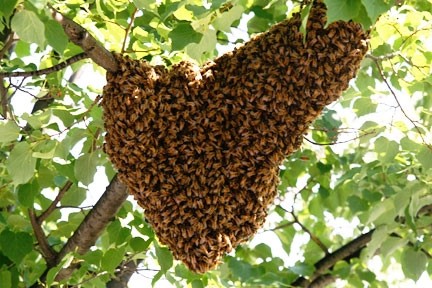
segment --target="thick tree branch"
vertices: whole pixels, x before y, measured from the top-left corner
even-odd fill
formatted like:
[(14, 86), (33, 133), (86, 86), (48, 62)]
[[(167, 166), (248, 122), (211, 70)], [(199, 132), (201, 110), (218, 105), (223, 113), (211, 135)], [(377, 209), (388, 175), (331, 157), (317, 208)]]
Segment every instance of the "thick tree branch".
[[(104, 193), (95, 205), (93, 209), (88, 213), (80, 225), (61, 250), (55, 259), (52, 264), (47, 263), (47, 267), (43, 274), (39, 279), (39, 282), (34, 284), (31, 288), (43, 288), (46, 280), (46, 277), (49, 270), (59, 264), (66, 254), (72, 252), (76, 252), (80, 254), (85, 254), (89, 249), (94, 244), (109, 222), (116, 214), (119, 208), (124, 202), (128, 195), (126, 186), (120, 182), (116, 175), (111, 181)], [(56, 277), (56, 281), (60, 281), (66, 279), (80, 266), (77, 262), (66, 268), (61, 270)]]
[[(322, 286), (311, 286), (314, 282), (316, 283), (320, 282), (319, 278), (325, 275), (327, 271), (331, 269), (338, 261), (343, 260), (348, 260), (355, 257), (361, 249), (362, 249), (371, 241), (374, 230), (372, 230), (367, 233), (362, 235), (333, 252), (323, 258), (315, 264), (315, 271), (313, 275), (308, 279), (301, 277), (291, 284), (292, 286), (297, 287), (324, 287)], [(331, 279), (325, 279), (325, 283), (329, 285), (328, 281)], [(337, 278), (333, 278), (334, 281)]]
[(52, 73), (63, 69), (71, 65), (72, 64), (81, 60), (90, 57), (84, 52), (79, 54), (78, 54), (70, 58), (65, 61), (51, 67), (34, 71), (9, 72), (0, 72), (0, 78), (1, 76), (8, 77), (33, 77)]
[(61, 24), (66, 34), (71, 41), (75, 44), (81, 47), (84, 51), (95, 63), (109, 71), (114, 72), (118, 70), (118, 65), (112, 54), (95, 39), (88, 31), (72, 20), (66, 17), (59, 12), (50, 6), (53, 17), (57, 22)]
[[(86, 253), (94, 244), (109, 222), (115, 215), (120, 207), (124, 202), (128, 195), (126, 186), (120, 182), (116, 175), (115, 176), (104, 193), (91, 211), (86, 216), (82, 223), (60, 251), (56, 259), (57, 265), (65, 255), (71, 252), (76, 252), (80, 254)], [(55, 279), (59, 281), (69, 277), (72, 271), (61, 270)]]
[(124, 288), (128, 287), (128, 283), (132, 275), (135, 273), (138, 266), (142, 261), (143, 260), (128, 260), (130, 261), (123, 262), (119, 265), (118, 269), (115, 273), (114, 277), (111, 281), (106, 284), (106, 288)]

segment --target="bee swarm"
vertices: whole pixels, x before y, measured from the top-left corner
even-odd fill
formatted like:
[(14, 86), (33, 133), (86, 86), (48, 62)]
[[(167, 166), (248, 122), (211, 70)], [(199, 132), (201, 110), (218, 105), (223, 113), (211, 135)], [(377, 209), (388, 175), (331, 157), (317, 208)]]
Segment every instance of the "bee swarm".
[(277, 192), (279, 167), (285, 157), (298, 148), (308, 127), (326, 105), (337, 99), (354, 76), (367, 49), (365, 42), (367, 35), (357, 23), (337, 21), (324, 29), (326, 9), (324, 4), (318, 1), (310, 11), (305, 42), (299, 30), (301, 20), (299, 13), (251, 40), (242, 47), (220, 57), (200, 68), (184, 61), (168, 70), (159, 66), (154, 67), (145, 62), (115, 55), (121, 68), (116, 73), (108, 73), (102, 104), (106, 131), (105, 150), (118, 171), (121, 181), (127, 185), (130, 192), (145, 210), (145, 217), (154, 229), (161, 243), (166, 244), (177, 258), (185, 263), (192, 271), (203, 273), (215, 267), (223, 255), (253, 235), (264, 223), (269, 205), (273, 202)]

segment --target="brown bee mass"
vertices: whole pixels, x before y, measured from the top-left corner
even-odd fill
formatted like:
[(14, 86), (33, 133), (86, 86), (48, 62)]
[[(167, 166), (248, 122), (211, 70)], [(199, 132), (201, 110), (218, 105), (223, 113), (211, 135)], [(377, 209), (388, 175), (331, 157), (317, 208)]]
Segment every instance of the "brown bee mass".
[(252, 236), (264, 223), (269, 206), (277, 194), (279, 166), (286, 156), (298, 148), (308, 127), (326, 105), (337, 99), (354, 76), (367, 49), (365, 42), (367, 35), (357, 23), (338, 21), (324, 28), (326, 11), (324, 3), (317, 2), (310, 12), (305, 40), (299, 31), (300, 15), (296, 14), (291, 19), (278, 24), (231, 53), (226, 54), (200, 68), (184, 61), (168, 70), (159, 66), (153, 67), (146, 62), (115, 55), (121, 69), (114, 73), (108, 73), (102, 104), (107, 132), (105, 150), (118, 171), (121, 181), (125, 183), (138, 202), (145, 210), (145, 215), (161, 242), (170, 248), (176, 258), (184, 262), (191, 270), (201, 273), (213, 268), (224, 254)]

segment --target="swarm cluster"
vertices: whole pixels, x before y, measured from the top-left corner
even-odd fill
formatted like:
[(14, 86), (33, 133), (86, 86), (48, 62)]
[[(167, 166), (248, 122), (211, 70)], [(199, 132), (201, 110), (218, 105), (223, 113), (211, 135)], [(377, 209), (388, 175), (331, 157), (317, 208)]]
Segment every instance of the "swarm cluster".
[(277, 191), (279, 166), (286, 156), (298, 148), (308, 127), (326, 105), (337, 99), (354, 76), (367, 49), (365, 42), (367, 35), (358, 24), (351, 22), (336, 22), (324, 29), (326, 10), (324, 4), (317, 2), (310, 13), (305, 42), (299, 30), (300, 17), (297, 13), (292, 19), (278, 24), (231, 53), (226, 54), (201, 68), (187, 62), (175, 65), (169, 70), (159, 66), (153, 67), (145, 62), (114, 55), (122, 68), (114, 73), (108, 73), (102, 104), (107, 135), (105, 149), (118, 171), (121, 181), (125, 183), (138, 202), (145, 210), (145, 217), (154, 229), (160, 241), (168, 246), (176, 258), (183, 261), (191, 270), (201, 273), (213, 268), (223, 255), (254, 234), (265, 220), (268, 207), (275, 198)]

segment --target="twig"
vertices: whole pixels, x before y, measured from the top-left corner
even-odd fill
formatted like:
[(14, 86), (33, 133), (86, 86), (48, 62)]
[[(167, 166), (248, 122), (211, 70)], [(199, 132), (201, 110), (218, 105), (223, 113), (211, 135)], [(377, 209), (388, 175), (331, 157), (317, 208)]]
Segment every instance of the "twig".
[(90, 57), (84, 52), (81, 53), (76, 55), (62, 62), (51, 67), (34, 71), (11, 72), (0, 72), (0, 76), (11, 77), (32, 77), (44, 75), (59, 71), (71, 65), (72, 64), (81, 60)]
[(54, 20), (61, 24), (66, 34), (71, 41), (75, 44), (81, 47), (84, 51), (95, 63), (109, 71), (114, 72), (118, 70), (118, 65), (111, 52), (110, 52), (97, 41), (88, 31), (78, 24), (72, 20), (66, 17), (51, 6), (49, 6), (51, 10)]
[(56, 208), (57, 205), (61, 200), (66, 192), (71, 188), (72, 184), (72, 182), (68, 180), (60, 190), (56, 197), (47, 209), (38, 217), (37, 216), (37, 221), (39, 224), (43, 222), (57, 207)]
[(363, 133), (365, 134), (360, 135), (357, 137), (352, 138), (347, 140), (330, 142), (326, 142), (322, 143), (316, 142), (304, 136), (303, 138), (308, 142), (315, 145), (325, 146), (329, 146), (339, 144), (347, 143), (355, 140), (365, 136), (371, 134), (375, 133), (375, 131), (372, 131), (368, 132)]
[(295, 222), (296, 223), (295, 221), (292, 221), (285, 223), (272, 228), (268, 229), (262, 232), (274, 231), (285, 228), (286, 227), (292, 226)]
[(298, 224), (302, 229), (304, 231), (308, 234), (313, 242), (318, 245), (323, 252), (327, 255), (329, 255), (329, 253), (328, 249), (321, 240), (317, 237), (306, 227), (300, 222), (294, 212), (289, 212), (294, 219), (294, 222)]
[(47, 239), (36, 217), (34, 209), (28, 209), (28, 212), (31, 224), (42, 254), (47, 263), (47, 265), (54, 265), (57, 254), (48, 243)]
[(432, 150), (432, 146), (426, 142), (426, 141), (419, 127), (417, 126), (416, 121), (412, 120), (408, 115), (402, 106), (395, 92), (391, 86), (388, 82), (386, 77), (383, 72), (379, 62), (380, 61), (374, 60), (374, 62), (376, 65), (381, 78), (394, 98), (399, 108), (403, 114), (414, 126), (414, 127), (420, 136), (424, 144), (431, 150)]
[(135, 8), (131, 16), (130, 22), (125, 31), (125, 35), (122, 46), (121, 53), (123, 54), (125, 52), (126, 44), (129, 33), (134, 21), (136, 14), (138, 10), (139, 9)]

